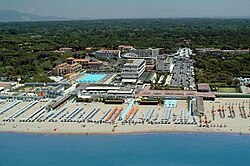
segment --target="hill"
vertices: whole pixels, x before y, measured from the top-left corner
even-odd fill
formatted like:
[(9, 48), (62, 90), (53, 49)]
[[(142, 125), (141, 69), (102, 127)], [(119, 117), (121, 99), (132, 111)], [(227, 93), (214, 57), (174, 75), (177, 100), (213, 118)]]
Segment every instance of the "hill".
[(68, 20), (68, 19), (61, 17), (45, 16), (41, 16), (32, 14), (24, 13), (16, 11), (4, 10), (0, 10), (0, 22), (24, 22), (41, 21), (59, 21)]

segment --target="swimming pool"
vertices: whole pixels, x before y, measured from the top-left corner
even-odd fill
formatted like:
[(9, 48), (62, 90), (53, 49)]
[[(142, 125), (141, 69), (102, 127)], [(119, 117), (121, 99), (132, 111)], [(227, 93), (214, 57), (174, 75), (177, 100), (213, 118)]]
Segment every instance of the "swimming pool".
[(171, 100), (173, 99), (169, 100), (165, 100), (164, 103), (164, 107), (167, 108), (175, 108), (177, 105), (177, 100)]
[(78, 80), (80, 81), (78, 82), (83, 83), (95, 83), (100, 81), (106, 77), (106, 74), (86, 74)]

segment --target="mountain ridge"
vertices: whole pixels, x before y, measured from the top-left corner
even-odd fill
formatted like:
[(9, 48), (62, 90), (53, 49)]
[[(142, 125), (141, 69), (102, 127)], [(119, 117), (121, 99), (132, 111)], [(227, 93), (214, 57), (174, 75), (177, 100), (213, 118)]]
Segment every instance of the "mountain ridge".
[(48, 21), (61, 21), (70, 20), (67, 18), (61, 17), (47, 16), (43, 16), (32, 14), (22, 12), (11, 10), (0, 10), (0, 22), (25, 22)]

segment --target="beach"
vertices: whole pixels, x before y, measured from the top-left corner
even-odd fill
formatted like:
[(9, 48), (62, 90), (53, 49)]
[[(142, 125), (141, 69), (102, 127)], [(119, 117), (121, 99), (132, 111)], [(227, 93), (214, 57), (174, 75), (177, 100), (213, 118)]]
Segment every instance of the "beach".
[[(40, 113), (34, 114), (50, 101), (40, 101), (24, 112), (13, 121), (4, 121), (13, 115), (18, 111), (31, 102), (28, 101), (19, 103), (12, 108), (0, 115), (0, 132), (30, 133), (39, 134), (72, 134), (93, 135), (125, 134), (148, 133), (225, 133), (250, 134), (250, 128), (249, 105), (250, 99), (224, 99), (217, 99), (214, 101), (204, 101), (204, 107), (205, 115), (201, 117), (191, 115), (189, 111), (187, 100), (177, 100), (166, 108), (166, 106), (160, 105), (139, 105), (135, 103), (131, 105), (131, 102), (118, 105), (112, 105), (100, 103), (77, 103), (73, 101), (69, 101), (55, 112), (46, 111), (39, 117), (35, 120), (31, 120)], [(5, 107), (14, 101), (6, 102), (1, 103), (0, 108)], [(109, 115), (112, 111), (113, 108), (118, 110), (108, 119)], [(172, 111), (167, 115), (166, 110)], [(244, 107), (244, 114), (242, 108), (242, 107)], [(234, 111), (232, 112), (232, 106)], [(131, 116), (128, 118), (128, 114)], [(66, 108), (66, 110), (62, 112)]]

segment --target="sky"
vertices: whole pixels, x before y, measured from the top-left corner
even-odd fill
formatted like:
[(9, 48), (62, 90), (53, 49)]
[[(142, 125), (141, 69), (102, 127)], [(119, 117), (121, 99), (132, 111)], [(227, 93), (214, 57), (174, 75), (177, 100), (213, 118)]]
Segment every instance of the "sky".
[(0, 0), (0, 10), (14, 10), (38, 15), (47, 16), (56, 16), (77, 19), (95, 19), (118, 18), (160, 18), (201, 17), (250, 17), (250, 0)]

